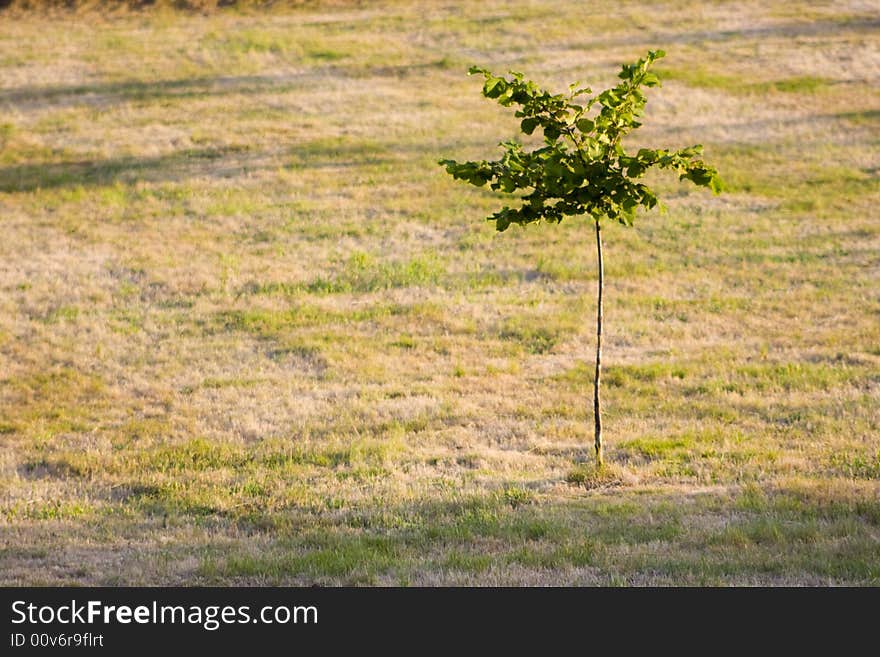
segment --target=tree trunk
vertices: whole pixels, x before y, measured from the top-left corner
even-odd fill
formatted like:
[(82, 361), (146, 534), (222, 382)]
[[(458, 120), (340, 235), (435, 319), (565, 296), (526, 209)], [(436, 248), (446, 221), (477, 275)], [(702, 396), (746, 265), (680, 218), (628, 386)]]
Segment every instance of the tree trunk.
[(600, 397), (601, 357), (603, 317), (603, 303), (604, 269), (600, 224), (599, 220), (595, 219), (598, 258), (597, 329), (596, 355), (594, 385), (594, 409), (596, 465), (600, 468), (603, 464), (603, 456), (602, 433)]

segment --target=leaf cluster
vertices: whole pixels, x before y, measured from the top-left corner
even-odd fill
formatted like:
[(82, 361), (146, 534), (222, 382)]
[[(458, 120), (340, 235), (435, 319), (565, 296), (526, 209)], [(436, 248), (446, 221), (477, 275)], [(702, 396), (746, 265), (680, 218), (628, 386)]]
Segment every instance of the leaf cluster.
[(516, 140), (502, 142), (503, 154), (499, 160), (462, 162), (446, 159), (439, 161), (453, 177), (477, 186), (489, 185), (491, 189), (512, 194), (519, 193), (522, 202), (519, 208), (505, 207), (490, 216), (499, 231), (504, 231), (512, 224), (526, 224), (542, 220), (559, 223), (565, 216), (588, 215), (597, 220), (607, 218), (631, 226), (638, 206), (650, 209), (659, 204), (656, 194), (639, 179), (652, 167), (673, 170), (680, 178), (719, 192), (721, 184), (717, 171), (700, 159), (703, 146), (697, 145), (675, 151), (641, 148), (633, 156), (625, 151), (621, 140), (640, 126), (647, 98), (642, 88), (659, 86), (660, 80), (650, 66), (666, 53), (660, 50), (649, 52), (645, 58), (622, 67), (619, 84), (593, 97), (591, 88), (571, 84), (567, 94), (551, 94), (517, 72), (510, 72), (509, 76), (496, 76), (484, 68), (472, 67), (468, 73), (484, 75), (483, 95), (507, 107), (516, 106), (522, 132), (529, 136), (539, 129), (543, 132), (543, 146), (530, 151)]

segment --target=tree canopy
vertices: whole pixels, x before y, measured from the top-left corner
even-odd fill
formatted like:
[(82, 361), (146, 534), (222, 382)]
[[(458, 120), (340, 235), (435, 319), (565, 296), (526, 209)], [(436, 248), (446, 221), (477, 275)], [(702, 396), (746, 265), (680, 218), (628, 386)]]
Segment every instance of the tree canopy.
[(593, 97), (591, 88), (571, 84), (567, 94), (551, 94), (517, 72), (510, 72), (509, 77), (495, 75), (483, 68), (473, 66), (468, 73), (484, 75), (483, 95), (507, 107), (516, 105), (522, 131), (529, 136), (537, 129), (543, 130), (543, 147), (529, 151), (517, 140), (501, 142), (504, 152), (499, 160), (462, 162), (446, 159), (439, 161), (453, 177), (477, 186), (489, 184), (492, 189), (510, 193), (523, 192), (520, 207), (504, 207), (490, 216), (499, 231), (504, 231), (512, 224), (528, 224), (542, 220), (559, 223), (566, 216), (588, 215), (598, 220), (607, 218), (632, 226), (638, 206), (650, 209), (659, 204), (656, 194), (640, 180), (650, 167), (673, 170), (683, 179), (719, 192), (721, 185), (717, 170), (703, 161), (701, 144), (675, 150), (641, 148), (633, 155), (625, 151), (621, 139), (640, 126), (647, 98), (641, 88), (659, 86), (659, 76), (651, 70), (652, 64), (666, 53), (657, 49), (635, 63), (622, 66), (620, 84)]

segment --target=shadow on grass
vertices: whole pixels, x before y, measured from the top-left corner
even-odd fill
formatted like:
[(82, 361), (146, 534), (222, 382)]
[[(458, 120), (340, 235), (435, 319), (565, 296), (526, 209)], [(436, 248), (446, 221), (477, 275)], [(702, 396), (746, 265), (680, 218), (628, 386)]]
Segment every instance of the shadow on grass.
[[(711, 496), (694, 504), (657, 496), (637, 499), (628, 495), (594, 497), (565, 505), (529, 505), (512, 508), (504, 504), (476, 501), (460, 504), (423, 504), (407, 512), (352, 516), (345, 525), (301, 534), (289, 532), (259, 556), (248, 552), (203, 561), (202, 574), (208, 577), (236, 577), (299, 578), (305, 581), (344, 581), (350, 583), (373, 583), (384, 577), (417, 582), (428, 573), (458, 581), (503, 580), (511, 568), (532, 572), (535, 581), (560, 583), (573, 576), (580, 583), (604, 583), (616, 577), (632, 583), (647, 582), (727, 583), (741, 581), (831, 580), (875, 583), (880, 575), (880, 561), (874, 555), (873, 527), (878, 523), (876, 504), (868, 508), (861, 504), (824, 504), (789, 492), (768, 496), (763, 506), (749, 509), (743, 499), (725, 501)], [(737, 509), (729, 521), (719, 526), (716, 519), (719, 504)]]
[[(712, 42), (741, 39), (765, 40), (769, 38), (781, 38), (788, 39), (846, 33), (872, 33), (880, 28), (880, 20), (872, 17), (855, 17), (851, 20), (820, 20), (809, 22), (793, 22), (763, 27), (746, 28), (726, 30), (697, 30), (681, 32), (645, 32), (636, 36), (621, 38), (600, 38), (581, 44), (587, 48), (603, 48), (652, 44), (675, 45), (698, 44), (704, 42)], [(573, 44), (567, 44), (562, 48), (570, 49)]]
[[(156, 573), (149, 583), (236, 584), (519, 584), (537, 585), (626, 583), (647, 585), (800, 584), (879, 584), (880, 575), (876, 533), (880, 523), (880, 503), (871, 480), (836, 478), (794, 481), (784, 486), (750, 484), (689, 493), (680, 489), (636, 488), (548, 499), (511, 494), (510, 489), (437, 499), (424, 497), (400, 504), (373, 503), (349, 505), (315, 497), (312, 504), (280, 506), (271, 511), (259, 496), (221, 509), (199, 496), (186, 500), (186, 488), (129, 482), (103, 511), (86, 509), (78, 516), (40, 515), (41, 509), (30, 509), (0, 556), (14, 566), (16, 582), (40, 581), (49, 570), (58, 578), (93, 584), (128, 584), (150, 571), (150, 564), (190, 564)], [(91, 543), (86, 555), (79, 549), (73, 562), (58, 537), (75, 535)], [(67, 523), (71, 533), (48, 532), (47, 521)], [(105, 565), (126, 561), (125, 574), (108, 574)], [(156, 531), (178, 538), (160, 547), (155, 542)], [(126, 536), (122, 544), (112, 536)]]
[[(724, 126), (725, 130), (731, 131), (733, 135), (726, 141), (748, 149), (750, 143), (749, 135), (757, 135), (753, 140), (762, 144), (766, 142), (762, 128), (789, 128), (801, 126), (815, 126), (820, 123), (834, 126), (844, 121), (860, 126), (872, 127), (880, 121), (880, 110), (865, 110), (828, 113), (816, 113), (788, 118), (777, 117), (731, 123)], [(716, 129), (718, 124), (706, 122), (691, 124), (686, 126), (676, 125), (667, 126), (661, 130), (667, 135), (690, 134)], [(843, 125), (838, 127), (839, 139), (845, 139), (850, 135), (847, 131), (849, 126)], [(854, 140), (863, 140), (862, 134), (850, 131)]]
[(266, 75), (222, 76), (206, 76), (148, 81), (132, 80), (113, 82), (100, 82), (70, 85), (28, 86), (0, 89), (0, 106), (21, 111), (78, 106), (105, 106), (118, 103), (181, 100), (226, 95), (270, 93), (284, 93), (302, 89), (311, 84), (322, 84), (333, 78), (406, 77), (429, 70), (464, 70), (466, 65), (445, 59), (401, 65), (369, 66), (354, 64), (349, 65), (311, 66), (302, 72)]
[(267, 157), (267, 153), (250, 153), (240, 147), (214, 147), (199, 149), (186, 149), (154, 157), (142, 157), (128, 156), (98, 160), (89, 160), (62, 162), (36, 162), (0, 167), (0, 192), (26, 192), (45, 189), (85, 186), (101, 186), (122, 183), (130, 184), (141, 181), (159, 181), (178, 180), (195, 175), (210, 175), (214, 177), (234, 177), (246, 169), (260, 168), (262, 159)]
[[(402, 506), (301, 514), (285, 511), (269, 514), (254, 508), (226, 520), (261, 546), (257, 552), (246, 546), (213, 548), (205, 552), (197, 575), (211, 582), (253, 578), (275, 582), (323, 582), (373, 584), (383, 581), (415, 583), (422, 581), (554, 583), (606, 583), (616, 579), (632, 583), (721, 584), (725, 583), (822, 582), (877, 583), (880, 573), (874, 534), (880, 520), (880, 507), (863, 488), (850, 490), (839, 481), (831, 491), (810, 486), (781, 489), (748, 487), (732, 495), (720, 491), (691, 497), (663, 491), (625, 490), (549, 504), (533, 499), (517, 505), (506, 495), (475, 496), (456, 500), (421, 500)], [(511, 567), (521, 574), (510, 580)]]
[(149, 81), (134, 80), (106, 83), (95, 83), (75, 85), (25, 86), (0, 90), (0, 106), (6, 105), (19, 110), (27, 110), (85, 105), (105, 105), (122, 102), (196, 98), (215, 95), (256, 93), (266, 91), (279, 92), (297, 87), (306, 79), (315, 75), (301, 74), (277, 75), (221, 76)]
[(34, 190), (83, 186), (88, 187), (111, 185), (116, 183), (131, 184), (138, 182), (179, 181), (194, 177), (232, 178), (242, 174), (273, 168), (299, 169), (338, 169), (358, 167), (390, 167), (408, 159), (426, 157), (432, 161), (441, 154), (463, 146), (459, 141), (433, 147), (426, 152), (425, 145), (418, 142), (382, 142), (341, 137), (315, 139), (268, 151), (252, 151), (245, 146), (221, 146), (180, 150), (153, 157), (126, 156), (99, 160), (86, 160), (59, 162), (31, 162), (0, 167), (0, 192), (29, 192)]

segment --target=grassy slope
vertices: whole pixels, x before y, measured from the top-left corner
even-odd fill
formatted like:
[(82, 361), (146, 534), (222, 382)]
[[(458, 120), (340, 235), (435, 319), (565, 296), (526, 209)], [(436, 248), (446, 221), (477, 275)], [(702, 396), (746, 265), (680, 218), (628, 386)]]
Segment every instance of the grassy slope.
[[(58, 22), (30, 16), (0, 26), (0, 583), (526, 583), (880, 583), (880, 287), (878, 21), (865, 3), (825, 8), (806, 3), (532, 3), (491, 0), (480, 3), (400, 3), (366, 8), (197, 16), (163, 13)], [(730, 192), (716, 198), (662, 179), (670, 211), (607, 230), (607, 437), (614, 478), (600, 482), (583, 462), (589, 462), (594, 250), (589, 228), (578, 221), (499, 234), (480, 219), (500, 203), (491, 193), (454, 183), (434, 163), (439, 157), (482, 157), (517, 132), (513, 117), (479, 96), (479, 82), (462, 75), (469, 63), (516, 69), (558, 89), (577, 78), (599, 87), (612, 81), (617, 66), (653, 46), (667, 49), (665, 85), (652, 93), (641, 142), (665, 147), (702, 142), (729, 182)]]

